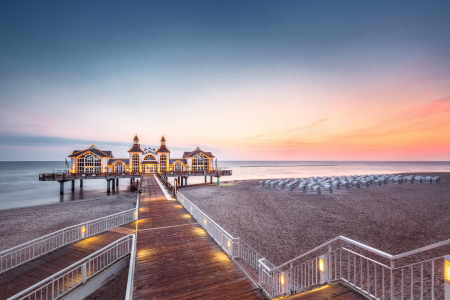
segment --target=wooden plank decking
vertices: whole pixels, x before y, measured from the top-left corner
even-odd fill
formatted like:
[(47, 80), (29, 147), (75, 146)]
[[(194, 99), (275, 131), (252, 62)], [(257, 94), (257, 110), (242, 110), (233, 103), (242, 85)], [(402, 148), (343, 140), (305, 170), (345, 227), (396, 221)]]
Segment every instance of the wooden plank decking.
[(367, 300), (359, 294), (354, 292), (348, 288), (341, 284), (337, 283), (336, 284), (324, 286), (310, 291), (286, 297), (278, 298), (285, 300), (330, 300), (328, 299), (337, 300)]
[(125, 233), (111, 232), (109, 231), (80, 241), (63, 247), (24, 264), (0, 274), (0, 299), (6, 299), (26, 289), (78, 261), (113, 242), (118, 239), (126, 235)]
[[(137, 224), (137, 252), (135, 270), (133, 299), (265, 299), (263, 294), (213, 240), (175, 200), (167, 200), (153, 175), (144, 175), (142, 185), (143, 191), (140, 204), (140, 215)], [(128, 227), (135, 226), (133, 221)]]

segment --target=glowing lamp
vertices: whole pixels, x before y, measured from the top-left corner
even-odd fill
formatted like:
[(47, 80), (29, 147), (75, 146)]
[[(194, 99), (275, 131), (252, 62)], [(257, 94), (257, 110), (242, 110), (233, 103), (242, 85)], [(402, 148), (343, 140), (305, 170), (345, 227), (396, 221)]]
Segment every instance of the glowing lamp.
[(444, 276), (446, 281), (450, 282), (450, 258), (448, 255), (445, 260), (444, 272)]
[(137, 216), (138, 215), (138, 211), (135, 211), (135, 216)]
[(192, 212), (192, 205), (190, 209)]
[(205, 218), (204, 220), (204, 224), (208, 223), (207, 222)]
[(325, 271), (324, 260), (321, 258), (319, 258), (319, 268), (320, 272), (324, 272)]
[(227, 244), (229, 248), (231, 245), (230, 241), (228, 239), (228, 243)]
[(86, 230), (85, 227), (82, 227), (81, 230), (82, 233), (85, 233)]
[(280, 283), (281, 285), (285, 285), (285, 278), (283, 274), (281, 274), (280, 277)]

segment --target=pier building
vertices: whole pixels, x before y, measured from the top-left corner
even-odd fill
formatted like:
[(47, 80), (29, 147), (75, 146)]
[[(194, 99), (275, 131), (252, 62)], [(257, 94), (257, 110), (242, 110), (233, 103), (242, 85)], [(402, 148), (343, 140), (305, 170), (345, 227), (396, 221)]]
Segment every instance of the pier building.
[(142, 150), (140, 145), (138, 136), (136, 135), (133, 140), (133, 145), (128, 151), (129, 154), (127, 158), (115, 158), (112, 151), (98, 149), (94, 144), (83, 150), (76, 150), (68, 156), (71, 158), (71, 166), (70, 173), (90, 173), (113, 172), (117, 173), (128, 172), (161, 173), (174, 171), (178, 172), (199, 171), (210, 171), (213, 167), (214, 155), (210, 152), (203, 151), (200, 147), (196, 147), (193, 151), (184, 152), (182, 158), (171, 158), (171, 151), (167, 148), (165, 137), (161, 138), (160, 145), (157, 150), (150, 148)]
[(75, 187), (75, 180), (80, 180), (80, 187), (83, 187), (83, 179), (106, 179), (107, 183), (107, 190), (110, 191), (111, 186), (110, 182), (113, 181), (112, 187), (113, 191), (118, 184), (119, 178), (130, 178), (131, 182), (140, 178), (144, 173), (153, 174), (158, 174), (164, 178), (172, 177), (176, 177), (175, 181), (177, 186), (187, 186), (187, 181), (189, 176), (205, 176), (205, 182), (207, 182), (207, 177), (210, 176), (210, 182), (213, 183), (213, 177), (217, 177), (217, 183), (220, 184), (220, 176), (232, 176), (231, 170), (221, 170), (214, 167), (214, 160), (215, 156), (210, 152), (205, 151), (198, 147), (191, 151), (184, 151), (182, 157), (171, 157), (171, 152), (167, 146), (165, 136), (161, 138), (159, 147), (157, 150), (153, 148), (146, 148), (142, 149), (137, 135), (134, 136), (132, 146), (128, 151), (128, 157), (115, 157), (111, 151), (97, 148), (94, 144), (83, 150), (75, 150), (68, 156), (71, 160), (69, 171), (39, 175), (39, 180), (44, 181), (56, 181), (60, 182), (60, 193), (63, 194), (64, 190), (64, 182), (68, 181), (72, 181), (72, 191)]

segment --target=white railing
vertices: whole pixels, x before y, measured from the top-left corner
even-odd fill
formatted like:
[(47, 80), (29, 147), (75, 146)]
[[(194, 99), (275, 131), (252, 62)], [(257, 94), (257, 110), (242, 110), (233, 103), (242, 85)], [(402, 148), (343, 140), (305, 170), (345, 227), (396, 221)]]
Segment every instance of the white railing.
[(78, 287), (86, 282), (99, 273), (123, 258), (129, 254), (135, 241), (135, 235), (127, 235), (83, 259), (60, 271), (40, 282), (8, 299), (9, 300), (18, 299), (22, 300), (41, 299), (57, 299), (66, 295)]
[[(259, 286), (271, 297), (279, 297), (285, 295), (293, 294), (312, 289), (328, 283), (341, 282), (351, 287), (367, 297), (373, 299), (446, 299), (450, 299), (450, 258), (445, 270), (448, 274), (448, 280), (444, 279), (444, 267), (446, 260), (444, 256), (440, 256), (423, 260), (422, 256), (427, 251), (436, 250), (440, 247), (450, 245), (450, 240), (445, 241), (398, 255), (391, 255), (376, 249), (344, 237), (340, 236), (311, 250), (291, 260), (276, 267), (265, 259), (259, 259)], [(332, 250), (332, 245), (338, 243), (344, 243), (345, 245)], [(416, 262), (406, 264), (401, 261), (412, 260)], [(401, 266), (395, 267), (396, 264), (402, 264)], [(445, 288), (449, 289), (445, 294)]]
[(46, 235), (28, 242), (0, 252), (0, 273), (4, 272), (24, 263), (69, 244), (73, 243), (80, 240), (100, 233), (125, 224), (133, 221), (137, 219), (137, 209), (132, 209), (125, 211), (91, 221), (68, 227)]
[(240, 241), (232, 236), (217, 224), (190, 201), (180, 193), (178, 191), (177, 196), (177, 200), (194, 218), (219, 245), (227, 254), (234, 258), (238, 256), (239, 249), (238, 242)]
[[(337, 237), (301, 255), (278, 266), (274, 265), (246, 243), (230, 235), (183, 195), (178, 192), (177, 199), (180, 203), (215, 240), (227, 253), (235, 259), (240, 259), (257, 271), (259, 278), (258, 284), (269, 297), (273, 298), (298, 293), (328, 284), (338, 282), (343, 283), (371, 299), (418, 299), (422, 300), (426, 299), (435, 300), (441, 299), (450, 300), (450, 256), (437, 255), (437, 257), (425, 260), (422, 256), (431, 255), (429, 251), (445, 251), (446, 247), (450, 247), (450, 239), (424, 247), (397, 255), (393, 255), (342, 236)], [(225, 247), (231, 243), (232, 247)]]

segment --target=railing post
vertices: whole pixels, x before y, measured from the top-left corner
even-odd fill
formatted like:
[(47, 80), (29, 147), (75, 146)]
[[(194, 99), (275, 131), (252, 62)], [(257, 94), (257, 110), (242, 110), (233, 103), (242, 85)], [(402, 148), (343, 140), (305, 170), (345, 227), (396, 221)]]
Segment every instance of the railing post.
[(391, 300), (394, 300), (394, 270), (395, 264), (394, 260), (391, 259), (390, 262), (390, 288)]
[(444, 293), (444, 300), (450, 300), (450, 255), (444, 257), (444, 284), (445, 288)]
[(289, 281), (289, 285), (288, 288), (289, 294), (293, 294), (294, 290), (294, 284), (293, 267), (293, 263), (290, 263), (289, 278), (288, 283)]
[(86, 263), (84, 263), (81, 267), (82, 283), (85, 283), (87, 280), (87, 272)]
[(331, 284), (332, 273), (331, 270), (330, 266), (332, 265), (331, 257), (331, 253), (332, 249), (331, 244), (328, 245), (327, 262), (326, 266), (327, 276), (327, 283), (330, 284)]

